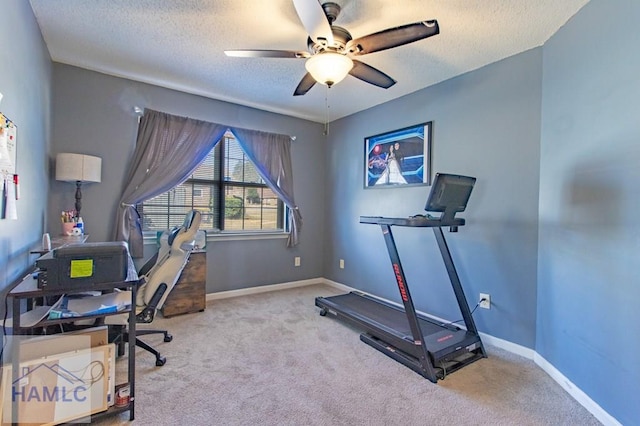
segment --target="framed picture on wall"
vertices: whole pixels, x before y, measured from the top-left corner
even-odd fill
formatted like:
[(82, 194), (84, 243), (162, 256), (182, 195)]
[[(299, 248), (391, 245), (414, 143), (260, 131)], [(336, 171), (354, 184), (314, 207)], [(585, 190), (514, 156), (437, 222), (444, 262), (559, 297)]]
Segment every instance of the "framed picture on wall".
[(364, 188), (384, 188), (431, 184), (431, 136), (432, 122), (424, 123), (365, 138), (364, 142), (365, 146), (365, 177)]

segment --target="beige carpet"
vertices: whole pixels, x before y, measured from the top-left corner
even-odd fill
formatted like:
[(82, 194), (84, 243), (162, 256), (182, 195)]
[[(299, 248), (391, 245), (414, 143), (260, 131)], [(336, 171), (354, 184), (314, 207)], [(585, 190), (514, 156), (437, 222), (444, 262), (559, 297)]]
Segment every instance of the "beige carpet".
[[(166, 319), (157, 317), (152, 325), (168, 328), (175, 338), (171, 343), (163, 343), (161, 336), (147, 337), (147, 341), (161, 349), (168, 361), (164, 367), (155, 367), (154, 357), (142, 351), (137, 351), (136, 424), (161, 425), (452, 425), (594, 425), (601, 424), (531, 361), (493, 347), (486, 347), (489, 356), (454, 373), (434, 384), (361, 342), (358, 332), (333, 319), (319, 316), (314, 301), (315, 296), (337, 294), (334, 288), (319, 285), (210, 302), (205, 312)], [(127, 413), (104, 420), (100, 424), (127, 424)]]

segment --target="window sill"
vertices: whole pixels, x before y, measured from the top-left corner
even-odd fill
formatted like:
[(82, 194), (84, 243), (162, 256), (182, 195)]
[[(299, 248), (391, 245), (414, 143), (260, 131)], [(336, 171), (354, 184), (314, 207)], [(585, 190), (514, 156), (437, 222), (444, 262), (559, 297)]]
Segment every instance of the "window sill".
[[(267, 232), (245, 233), (223, 232), (207, 232), (207, 242), (251, 240), (278, 239), (285, 239), (289, 237), (289, 232)], [(145, 244), (155, 243), (157, 236), (155, 231), (145, 231), (143, 234), (143, 239)]]
[(207, 232), (207, 241), (226, 241), (249, 240), (276, 239), (284, 239), (289, 237), (289, 233), (283, 232), (267, 232), (245, 233), (223, 232), (219, 232), (215, 233), (211, 232)]

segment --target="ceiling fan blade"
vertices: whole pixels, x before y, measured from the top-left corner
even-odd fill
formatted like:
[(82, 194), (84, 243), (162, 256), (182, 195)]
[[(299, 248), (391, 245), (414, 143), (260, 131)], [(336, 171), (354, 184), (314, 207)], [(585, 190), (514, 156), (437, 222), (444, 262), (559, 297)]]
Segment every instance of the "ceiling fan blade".
[(326, 40), (329, 46), (333, 44), (333, 33), (330, 25), (323, 8), (317, 0), (293, 0), (294, 6), (302, 24), (312, 40), (315, 42), (319, 42), (319, 40)]
[(314, 86), (316, 82), (314, 78), (312, 77), (310, 73), (306, 73), (305, 75), (300, 82), (295, 90), (293, 95), (296, 96), (300, 96), (305, 94)]
[(349, 74), (361, 80), (376, 86), (387, 89), (397, 83), (394, 79), (381, 71), (369, 65), (357, 60), (353, 60), (354, 65)]
[(348, 42), (346, 48), (349, 54), (357, 56), (375, 52), (403, 45), (439, 34), (439, 26), (436, 20), (418, 22), (388, 29), (355, 39)]
[(227, 56), (239, 57), (260, 58), (306, 58), (310, 56), (310, 53), (303, 51), (296, 51), (274, 50), (226, 50), (224, 51)]

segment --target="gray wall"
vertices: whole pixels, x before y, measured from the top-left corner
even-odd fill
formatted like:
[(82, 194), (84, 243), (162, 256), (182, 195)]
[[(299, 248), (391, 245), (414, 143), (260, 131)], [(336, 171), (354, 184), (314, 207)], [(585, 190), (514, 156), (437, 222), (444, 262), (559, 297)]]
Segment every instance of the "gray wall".
[[(462, 216), (468, 223), (457, 233), (446, 234), (466, 294), (473, 308), (481, 292), (491, 294), (492, 310), (476, 310), (475, 318), (479, 329), (500, 338), (532, 348), (535, 342), (537, 232), (540, 121), (541, 49), (535, 49), (333, 123), (328, 147), (327, 198), (327, 232), (325, 236), (325, 277), (398, 302), (399, 297), (380, 227), (358, 223), (360, 215), (404, 217), (422, 212), (430, 188), (425, 186), (401, 188), (363, 189), (363, 173), (364, 137), (428, 121), (433, 121), (433, 171), (474, 176), (478, 179), (467, 210)], [(394, 234), (416, 307), (451, 321), (461, 317), (431, 230), (395, 227)], [(345, 258), (345, 269), (339, 269), (339, 258)]]
[(541, 158), (538, 311), (536, 351), (624, 425), (640, 425), (639, 310), (637, 306), (640, 295), (640, 225), (636, 217), (639, 209), (640, 159), (640, 34), (636, 28), (640, 16), (640, 3), (633, 0), (593, 0), (544, 46)]
[[(208, 244), (207, 292), (213, 292), (314, 278), (322, 276), (322, 237), (323, 232), (322, 201), (324, 194), (324, 166), (322, 125), (311, 122), (205, 98), (102, 74), (62, 64), (54, 64), (53, 73), (54, 96), (53, 101), (52, 164), (57, 152), (78, 152), (98, 156), (103, 159), (102, 183), (84, 185), (82, 214), (91, 242), (111, 239), (116, 205), (121, 193), (129, 160), (133, 152), (137, 130), (137, 119), (132, 111), (135, 105), (178, 115), (230, 125), (298, 136), (291, 147), (295, 181), (294, 191), (304, 222), (299, 247), (288, 249), (285, 239), (230, 241), (215, 241)], [(50, 182), (49, 217), (53, 225), (59, 222), (60, 210), (73, 209), (75, 185), (56, 181), (52, 178)], [(294, 267), (294, 256), (302, 257), (302, 266)], [(154, 249), (152, 244), (147, 251), (151, 254)]]
[(18, 220), (0, 220), (0, 289), (3, 289), (20, 276), (33, 262), (34, 256), (29, 254), (30, 250), (40, 245), (43, 231), (46, 227), (46, 208), (47, 204), (49, 133), (51, 108), (51, 62), (28, 1), (14, 1), (2, 3), (2, 25), (0, 25), (0, 91), (4, 96), (0, 106), (0, 110), (18, 126), (17, 143), (17, 169), (20, 179), (21, 198), (17, 201)]

